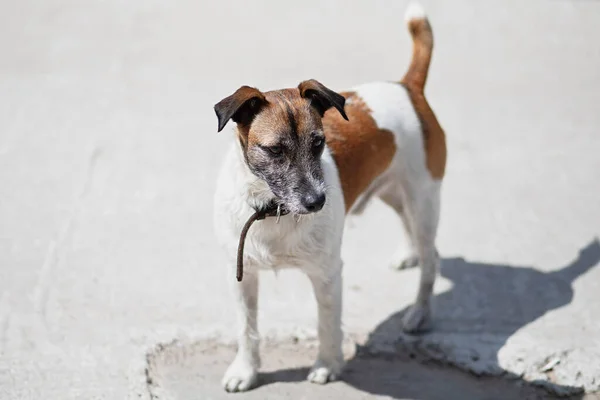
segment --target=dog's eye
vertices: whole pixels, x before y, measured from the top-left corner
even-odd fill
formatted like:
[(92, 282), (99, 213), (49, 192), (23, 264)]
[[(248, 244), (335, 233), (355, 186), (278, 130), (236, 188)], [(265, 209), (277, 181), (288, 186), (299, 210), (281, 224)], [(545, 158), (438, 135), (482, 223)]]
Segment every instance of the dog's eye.
[(322, 138), (318, 138), (313, 141), (313, 146), (316, 150), (317, 149), (323, 146), (324, 142), (324, 139)]
[(282, 154), (282, 147), (280, 146), (271, 146), (267, 147), (267, 149), (270, 153), (277, 156)]

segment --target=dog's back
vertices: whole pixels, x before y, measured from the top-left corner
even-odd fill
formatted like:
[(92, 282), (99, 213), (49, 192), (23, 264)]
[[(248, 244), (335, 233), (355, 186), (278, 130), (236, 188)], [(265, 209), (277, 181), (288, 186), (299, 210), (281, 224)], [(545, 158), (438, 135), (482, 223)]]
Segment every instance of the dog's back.
[(445, 135), (427, 101), (424, 92), (433, 46), (433, 35), (429, 22), (420, 6), (413, 5), (407, 10), (406, 21), (414, 43), (411, 63), (403, 79), (398, 82), (376, 82), (363, 84), (341, 94), (346, 98), (345, 110), (350, 122), (344, 120), (335, 110), (328, 110), (323, 120), (328, 145), (332, 152), (338, 168), (347, 210), (356, 213), (362, 212), (368, 200), (385, 184), (386, 176), (399, 174), (404, 169), (410, 169), (411, 176), (404, 179), (421, 179), (429, 177), (435, 180), (442, 180), (445, 171), (446, 157)]

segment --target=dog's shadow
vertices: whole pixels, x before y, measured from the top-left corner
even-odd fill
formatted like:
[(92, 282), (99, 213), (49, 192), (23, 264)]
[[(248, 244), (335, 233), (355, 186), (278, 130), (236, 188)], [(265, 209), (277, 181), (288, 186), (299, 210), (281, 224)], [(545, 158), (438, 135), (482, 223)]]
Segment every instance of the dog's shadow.
[[(407, 309), (394, 313), (375, 328), (364, 345), (360, 346), (355, 356), (348, 361), (342, 379), (346, 383), (364, 392), (399, 399), (408, 397), (422, 399), (438, 398), (439, 388), (428, 393), (427, 386), (410, 381), (411, 373), (406, 370), (411, 358), (418, 357), (418, 347), (425, 348), (426, 352), (444, 352), (449, 349), (436, 347), (448, 337), (462, 335), (463, 349), (453, 344), (454, 360), (464, 357), (471, 357), (464, 365), (476, 373), (487, 373), (502, 374), (503, 370), (499, 365), (497, 353), (516, 331), (533, 322), (548, 312), (569, 304), (573, 298), (573, 281), (600, 262), (600, 243), (596, 239), (581, 250), (577, 259), (561, 269), (547, 273), (528, 267), (469, 262), (461, 258), (442, 259), (441, 275), (453, 283), (452, 289), (434, 297), (435, 322), (432, 332), (420, 336), (415, 347), (415, 339), (401, 334), (402, 318)], [(305, 380), (308, 368), (278, 371), (262, 376), (263, 385), (273, 382), (293, 382)], [(557, 392), (568, 393), (581, 392), (581, 388), (568, 387), (550, 383), (544, 383)], [(387, 349), (383, 360), (373, 349)], [(512, 377), (523, 385), (531, 385), (518, 377)], [(479, 349), (475, 342), (484, 343)], [(451, 388), (451, 381), (443, 383)], [(421, 373), (429, 373), (426, 368)], [(389, 357), (395, 352), (397, 356)]]

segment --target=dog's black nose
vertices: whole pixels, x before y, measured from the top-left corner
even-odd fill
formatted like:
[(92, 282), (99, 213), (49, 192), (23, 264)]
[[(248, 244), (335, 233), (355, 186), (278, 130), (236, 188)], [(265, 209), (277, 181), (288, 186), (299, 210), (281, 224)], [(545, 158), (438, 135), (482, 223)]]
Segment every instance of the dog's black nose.
[(302, 201), (303, 206), (305, 207), (308, 212), (316, 212), (322, 209), (325, 203), (326, 197), (325, 193), (310, 193), (305, 195)]

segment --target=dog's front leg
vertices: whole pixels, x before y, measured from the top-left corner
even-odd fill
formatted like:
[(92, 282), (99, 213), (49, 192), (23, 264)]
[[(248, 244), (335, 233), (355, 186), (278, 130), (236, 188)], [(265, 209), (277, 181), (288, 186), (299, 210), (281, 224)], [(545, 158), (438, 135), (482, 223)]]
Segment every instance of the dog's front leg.
[(341, 319), (342, 303), (342, 278), (341, 274), (342, 266), (342, 260), (338, 260), (319, 273), (308, 273), (313, 287), (318, 306), (318, 329), (319, 349), (318, 358), (309, 373), (308, 380), (314, 383), (324, 384), (337, 378), (341, 372), (343, 364)]
[(259, 344), (259, 337), (257, 327), (258, 272), (259, 271), (246, 271), (241, 282), (237, 282), (232, 275), (230, 279), (233, 285), (233, 291), (235, 299), (237, 303), (238, 325), (238, 349), (236, 357), (227, 370), (223, 378), (222, 383), (226, 391), (231, 392), (247, 391), (257, 383), (258, 377), (258, 368), (260, 367)]

